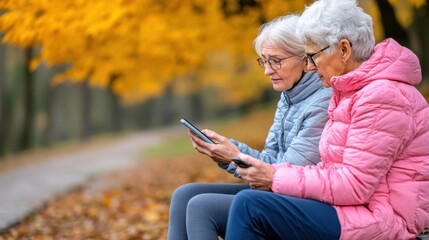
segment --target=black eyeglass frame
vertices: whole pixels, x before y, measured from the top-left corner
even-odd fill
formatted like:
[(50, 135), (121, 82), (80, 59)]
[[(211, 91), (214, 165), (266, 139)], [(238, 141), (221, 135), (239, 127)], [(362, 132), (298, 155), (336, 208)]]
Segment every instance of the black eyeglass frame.
[[(294, 55), (283, 58), (271, 58), (267, 60), (266, 60), (262, 58), (257, 58), (256, 61), (257, 61), (259, 66), (263, 69), (265, 69), (265, 66), (267, 62), (271, 68), (276, 70), (280, 70), (281, 68), (282, 61), (288, 59), (288, 58), (297, 57)], [(279, 61), (277, 62), (279, 63), (272, 62), (274, 59)], [(275, 66), (277, 67), (273, 67), (273, 65)]]
[(315, 66), (316, 66), (315, 62), (313, 58), (316, 55), (324, 51), (330, 47), (329, 44), (327, 47), (323, 48), (320, 50), (314, 53), (305, 53), (305, 57)]

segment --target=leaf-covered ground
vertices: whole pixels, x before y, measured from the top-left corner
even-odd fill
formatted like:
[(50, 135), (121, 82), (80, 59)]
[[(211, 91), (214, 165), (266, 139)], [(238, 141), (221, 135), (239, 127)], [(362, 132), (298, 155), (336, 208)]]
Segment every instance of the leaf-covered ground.
[[(170, 199), (175, 188), (187, 182), (240, 182), (213, 163), (211, 159), (195, 152), (188, 138), (184, 137), (180, 139), (174, 139), (156, 148), (147, 151), (144, 159), (139, 166), (129, 170), (111, 173), (93, 180), (89, 184), (51, 201), (44, 207), (4, 233), (0, 233), (0, 240), (19, 239), (38, 239), (42, 240), (57, 239), (107, 239), (111, 240), (120, 239), (166, 239), (168, 222)], [(261, 148), (272, 120), (273, 108), (259, 110), (258, 113), (249, 115), (243, 118), (228, 120), (222, 123), (213, 123), (214, 129), (226, 136), (241, 140), (256, 148)], [(170, 146), (184, 146), (179, 149)]]
[[(112, 173), (93, 180), (89, 184), (51, 201), (39, 211), (33, 214), (17, 225), (0, 234), (0, 240), (20, 239), (25, 240), (76, 239), (111, 240), (166, 239), (168, 222), (170, 198), (175, 188), (187, 182), (240, 182), (229, 174), (217, 167), (210, 159), (195, 152), (190, 145), (190, 140), (184, 137), (180, 139), (174, 139), (146, 152), (144, 159), (139, 166), (129, 170)], [(230, 120), (225, 123), (213, 123), (215, 130), (228, 137), (233, 137), (258, 149), (262, 148), (266, 134), (271, 124), (274, 108), (267, 108), (242, 118)]]
[(216, 181), (227, 182), (236, 181), (223, 171), (214, 166), (210, 159), (195, 155), (190, 155), (169, 159), (154, 159), (126, 172), (120, 172), (111, 174), (95, 181), (85, 188), (78, 189), (49, 203), (39, 212), (34, 214), (18, 225), (1, 235), (3, 239), (166, 239), (170, 197), (176, 187), (186, 182), (203, 181), (215, 182)]

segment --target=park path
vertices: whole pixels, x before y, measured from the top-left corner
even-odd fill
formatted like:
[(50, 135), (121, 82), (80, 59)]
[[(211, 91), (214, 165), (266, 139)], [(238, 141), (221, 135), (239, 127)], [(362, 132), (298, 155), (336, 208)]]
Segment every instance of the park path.
[(130, 168), (142, 160), (141, 152), (145, 148), (156, 145), (168, 137), (180, 134), (184, 134), (185, 130), (177, 127), (140, 132), (115, 140), (109, 142), (100, 146), (87, 148), (64, 155), (60, 155), (41, 161), (35, 161), (35, 163), (6, 171), (0, 173), (0, 231), (4, 230), (16, 223), (37, 210), (50, 200), (59, 195), (63, 194), (72, 189), (83, 185), (91, 179), (107, 172)]

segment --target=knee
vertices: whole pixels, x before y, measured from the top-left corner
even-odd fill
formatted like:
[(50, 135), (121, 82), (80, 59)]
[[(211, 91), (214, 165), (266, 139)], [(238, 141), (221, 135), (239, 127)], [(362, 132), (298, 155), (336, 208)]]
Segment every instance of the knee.
[(206, 195), (208, 194), (200, 194), (195, 196), (194, 196), (188, 201), (187, 208), (188, 212), (190, 211), (197, 212), (201, 212), (201, 210), (208, 210), (209, 208), (209, 204), (210, 200)]
[(216, 216), (220, 216), (224, 213), (227, 214), (230, 205), (228, 204), (230, 196), (229, 195), (215, 194), (205, 193), (207, 194), (200, 194), (193, 197), (189, 200), (186, 208), (187, 210), (187, 216), (191, 216), (195, 217), (199, 216), (198, 218), (204, 217), (208, 219), (212, 219)]
[(248, 189), (250, 190), (243, 190), (236, 194), (236, 195), (234, 198), (233, 202), (241, 204), (245, 203), (246, 204), (253, 203), (255, 199), (256, 201), (257, 199), (256, 195), (258, 194), (258, 191), (252, 190)]
[(211, 209), (207, 204), (204, 194), (202, 195), (197, 195), (193, 197), (189, 200), (187, 205), (186, 208), (186, 221), (187, 225), (193, 225), (192, 221), (193, 223), (197, 222), (202, 223), (204, 220), (204, 222), (211, 217)]
[(172, 202), (181, 201), (186, 199), (187, 200), (188, 200), (194, 196), (194, 193), (197, 186), (195, 183), (187, 183), (177, 188), (174, 192), (172, 198)]
[(242, 212), (240, 211), (252, 212), (262, 208), (263, 209), (264, 207), (260, 200), (261, 200), (260, 191), (250, 190), (244, 190), (237, 193), (237, 194), (234, 198), (231, 207), (231, 212)]

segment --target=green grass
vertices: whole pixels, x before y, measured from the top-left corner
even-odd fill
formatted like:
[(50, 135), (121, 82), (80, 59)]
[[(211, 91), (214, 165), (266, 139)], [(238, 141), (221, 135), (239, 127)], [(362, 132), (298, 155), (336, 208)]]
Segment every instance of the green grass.
[(184, 155), (192, 153), (195, 151), (188, 136), (184, 134), (184, 136), (182, 137), (175, 138), (164, 141), (162, 144), (148, 148), (142, 153), (145, 157), (153, 158), (151, 157), (167, 157), (180, 155)]

